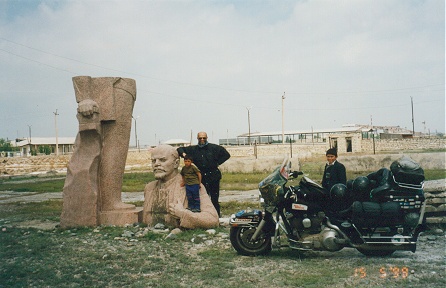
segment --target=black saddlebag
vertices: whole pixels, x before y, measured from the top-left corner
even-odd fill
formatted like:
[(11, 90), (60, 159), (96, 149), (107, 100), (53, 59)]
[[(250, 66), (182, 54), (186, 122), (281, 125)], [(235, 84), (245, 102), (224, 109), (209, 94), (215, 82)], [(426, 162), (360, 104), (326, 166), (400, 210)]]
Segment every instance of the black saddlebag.
[(390, 165), (390, 169), (393, 175), (395, 182), (399, 185), (405, 186), (403, 184), (414, 185), (421, 185), (425, 179), (423, 170), (420, 165), (408, 157), (402, 157), (402, 158), (394, 162)]
[(399, 224), (403, 222), (400, 204), (396, 202), (374, 203), (376, 202), (363, 202), (355, 201), (352, 206), (352, 223), (360, 227), (374, 227), (391, 226)]

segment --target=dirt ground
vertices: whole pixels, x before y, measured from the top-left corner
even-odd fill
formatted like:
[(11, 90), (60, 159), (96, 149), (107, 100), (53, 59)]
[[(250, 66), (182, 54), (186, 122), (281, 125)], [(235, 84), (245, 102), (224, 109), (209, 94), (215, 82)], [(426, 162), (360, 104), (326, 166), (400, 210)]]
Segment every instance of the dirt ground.
[[(22, 192), (4, 191), (0, 191), (0, 203), (27, 202), (42, 202), (40, 201), (63, 199), (62, 192), (45, 193), (31, 192)], [(237, 191), (233, 190), (229, 191), (225, 190), (221, 191), (220, 200), (222, 202), (236, 201), (245, 202), (255, 202), (259, 200), (258, 191), (259, 190)], [(123, 202), (131, 202), (144, 201), (144, 192), (122, 192), (122, 198)]]

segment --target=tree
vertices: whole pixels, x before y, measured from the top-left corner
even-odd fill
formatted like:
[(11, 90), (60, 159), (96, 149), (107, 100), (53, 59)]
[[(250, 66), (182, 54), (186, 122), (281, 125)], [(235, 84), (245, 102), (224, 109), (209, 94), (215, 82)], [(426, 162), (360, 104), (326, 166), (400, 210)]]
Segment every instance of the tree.
[(15, 151), (16, 149), (16, 147), (13, 147), (10, 142), (2, 138), (0, 138), (0, 151)]
[(44, 146), (39, 146), (39, 153), (45, 154), (46, 155), (50, 155), (51, 153), (51, 147), (48, 145), (42, 145)]

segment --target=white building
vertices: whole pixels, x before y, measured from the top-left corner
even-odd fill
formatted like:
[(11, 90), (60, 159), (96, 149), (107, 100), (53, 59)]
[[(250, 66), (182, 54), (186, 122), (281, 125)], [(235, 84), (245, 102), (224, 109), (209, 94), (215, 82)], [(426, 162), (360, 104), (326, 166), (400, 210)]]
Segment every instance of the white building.
[(58, 147), (58, 151), (59, 155), (62, 155), (72, 153), (74, 148), (75, 137), (58, 137), (56, 141), (56, 137), (33, 137), (31, 138), (22, 140), (22, 141), (12, 143), (12, 147), (19, 147), (20, 156), (26, 157), (31, 155), (31, 151), (35, 151), (38, 154), (43, 154), (45, 149), (47, 150), (49, 148), (52, 154), (56, 154), (56, 143), (57, 141)]

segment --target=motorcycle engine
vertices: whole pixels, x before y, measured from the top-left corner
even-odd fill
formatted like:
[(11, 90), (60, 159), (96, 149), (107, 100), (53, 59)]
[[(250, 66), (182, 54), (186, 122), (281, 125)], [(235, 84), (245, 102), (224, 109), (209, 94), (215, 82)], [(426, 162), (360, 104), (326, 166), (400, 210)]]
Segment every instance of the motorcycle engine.
[(322, 222), (325, 217), (325, 213), (322, 211), (315, 213), (295, 214), (291, 214), (287, 217), (291, 226), (293, 230), (293, 235), (301, 238), (306, 236), (320, 233), (322, 229)]
[(324, 226), (322, 224), (326, 214), (322, 211), (319, 212), (311, 214), (294, 215), (290, 215), (288, 220), (292, 227), (293, 231), (293, 235), (299, 239), (298, 241), (304, 249), (316, 250), (337, 251), (343, 248), (340, 245), (336, 243), (336, 238), (338, 237), (338, 233), (334, 230)]

